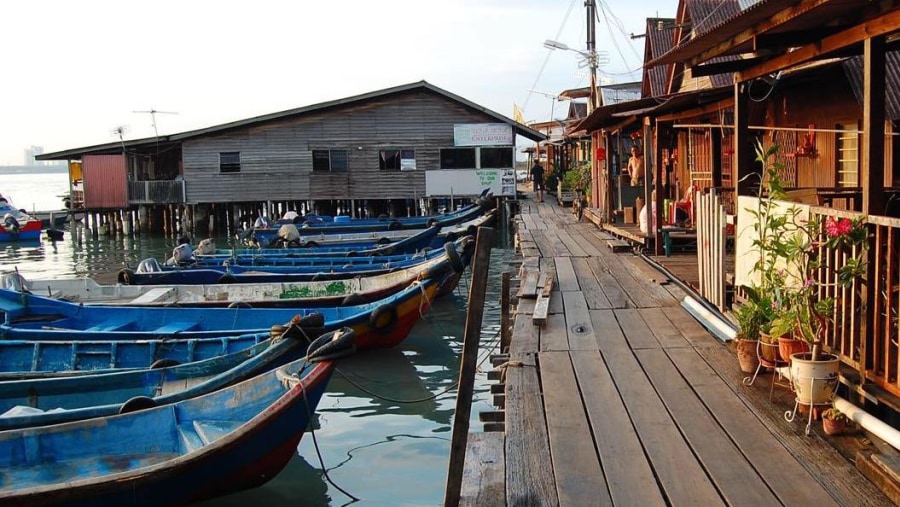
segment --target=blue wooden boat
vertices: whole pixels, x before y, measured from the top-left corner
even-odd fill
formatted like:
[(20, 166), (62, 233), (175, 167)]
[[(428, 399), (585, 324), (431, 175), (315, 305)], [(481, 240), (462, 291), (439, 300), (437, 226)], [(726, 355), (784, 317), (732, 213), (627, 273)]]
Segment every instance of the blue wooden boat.
[[(411, 217), (402, 217), (390, 218), (386, 217), (371, 219), (353, 219), (346, 217), (338, 221), (327, 221), (320, 218), (307, 221), (300, 217), (289, 222), (298, 226), (301, 237), (300, 243), (304, 244), (310, 240), (304, 239), (310, 234), (344, 234), (360, 232), (373, 232), (428, 228), (437, 225), (446, 227), (458, 224), (475, 218), (485, 211), (493, 208), (495, 204), (486, 188), (475, 202), (455, 212), (443, 214)], [(278, 236), (279, 225), (284, 225), (283, 220), (271, 227), (254, 228), (250, 234), (258, 245), (271, 245)]]
[(28, 379), (96, 374), (141, 369), (155, 369), (178, 365), (215, 361), (226, 366), (231, 366), (266, 349), (274, 337), (295, 338), (308, 342), (320, 333), (340, 327), (341, 323), (325, 323), (321, 314), (314, 313), (281, 325), (275, 325), (267, 332), (253, 333), (212, 338), (198, 338), (155, 340), (86, 341), (82, 340), (0, 340), (0, 381), (15, 379)]
[(377, 302), (351, 306), (308, 309), (300, 308), (250, 308), (238, 306), (231, 308), (131, 307), (83, 305), (0, 288), (0, 311), (4, 312), (4, 321), (0, 326), (0, 338), (10, 340), (77, 341), (107, 341), (215, 337), (238, 334), (267, 332), (273, 324), (288, 322), (297, 315), (302, 316), (312, 313), (321, 313), (326, 323), (342, 321), (341, 326), (353, 327), (358, 335), (362, 334), (356, 326), (371, 326), (375, 335), (368, 338), (376, 346), (393, 346), (404, 339), (422, 311), (428, 309), (442, 281), (434, 277), (428, 277), (391, 296)]
[[(278, 237), (278, 229), (257, 231), (253, 230), (239, 234), (237, 238), (250, 247), (241, 250), (257, 251), (262, 250), (288, 250), (297, 253), (312, 251), (319, 255), (326, 253), (330, 255), (342, 255), (352, 252), (366, 252), (365, 255), (381, 255), (399, 253), (412, 253), (434, 243), (442, 230), (440, 225), (417, 229), (340, 234), (329, 234), (306, 231), (301, 235), (301, 230), (297, 229), (298, 239), (286, 241)], [(216, 254), (232, 252), (224, 249), (212, 253)]]
[(39, 241), (43, 226), (41, 221), (16, 208), (4, 197), (0, 194), (0, 242), (21, 241)]
[[(449, 253), (445, 252), (422, 264), (385, 274), (341, 280), (256, 284), (131, 285), (115, 284), (99, 284), (91, 278), (59, 279), (26, 279), (17, 273), (0, 274), (0, 286), (19, 291), (26, 290), (40, 295), (87, 304), (109, 304), (135, 306), (210, 306), (249, 305), (253, 307), (306, 307), (341, 306), (376, 301), (401, 290), (417, 279), (430, 276), (443, 276), (453, 270), (460, 274), (471, 260), (474, 244), (472, 237), (466, 236), (454, 242), (453, 247), (459, 255), (460, 263), (454, 264)], [(442, 284), (438, 296), (453, 290), (456, 284)]]
[(329, 355), (350, 353), (355, 349), (352, 328), (342, 328), (322, 334), (309, 341), (299, 332), (286, 333), (251, 348), (247, 353), (233, 354), (234, 358), (216, 358), (164, 368), (132, 370), (82, 376), (0, 381), (0, 430), (47, 425), (98, 417), (104, 417), (177, 402), (217, 390), (297, 359), (307, 354), (308, 347), (313, 357), (323, 358), (323, 343), (335, 341), (340, 345), (328, 344)]
[(47, 426), (0, 432), (0, 504), (13, 506), (88, 505), (182, 505), (261, 485), (279, 473), (294, 453), (334, 370), (334, 360), (313, 362), (302, 359), (226, 388), (168, 405), (112, 416)]

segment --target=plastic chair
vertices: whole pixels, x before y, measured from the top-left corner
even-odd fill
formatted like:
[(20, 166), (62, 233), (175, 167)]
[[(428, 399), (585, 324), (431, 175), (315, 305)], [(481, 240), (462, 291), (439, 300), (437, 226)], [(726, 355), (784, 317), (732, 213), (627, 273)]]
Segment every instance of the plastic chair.
[(775, 385), (790, 388), (790, 384), (778, 381), (783, 381), (784, 377), (782, 368), (789, 368), (789, 362), (781, 359), (778, 351), (779, 347), (778, 343), (766, 343), (761, 340), (757, 340), (757, 355), (759, 363), (753, 375), (745, 377), (742, 381), (743, 385), (752, 386), (755, 381), (763, 369), (773, 369), (773, 377), (770, 386), (769, 400), (771, 403)]

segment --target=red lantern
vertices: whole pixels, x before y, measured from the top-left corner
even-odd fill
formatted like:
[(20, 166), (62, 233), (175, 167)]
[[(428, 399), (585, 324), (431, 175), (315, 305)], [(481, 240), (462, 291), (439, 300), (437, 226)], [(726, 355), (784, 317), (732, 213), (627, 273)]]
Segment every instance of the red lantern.
[(604, 161), (606, 158), (606, 150), (602, 147), (598, 147), (596, 151), (596, 159), (599, 161)]

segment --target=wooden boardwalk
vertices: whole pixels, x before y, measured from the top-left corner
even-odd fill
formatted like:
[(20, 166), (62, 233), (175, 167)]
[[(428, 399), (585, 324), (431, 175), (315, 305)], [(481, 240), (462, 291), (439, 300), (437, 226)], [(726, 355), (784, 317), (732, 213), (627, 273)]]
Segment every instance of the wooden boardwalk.
[(504, 411), (504, 431), (470, 434), (461, 505), (495, 506), (633, 506), (698, 505), (771, 506), (894, 505), (818, 432), (804, 436), (805, 421), (785, 422), (782, 414), (794, 405), (789, 391), (776, 387), (775, 401), (769, 402), (769, 374), (752, 386), (745, 386), (732, 349), (714, 338), (679, 305), (686, 294), (659, 272), (629, 251), (615, 253), (607, 242), (613, 238), (588, 222), (577, 222), (571, 211), (546, 200), (544, 204), (524, 199), (517, 220), (517, 242), (521, 252), (523, 272), (545, 273), (553, 281), (543, 325), (533, 323), (537, 299), (519, 298), (515, 311), (512, 338), (502, 380), (504, 394), (498, 397)]

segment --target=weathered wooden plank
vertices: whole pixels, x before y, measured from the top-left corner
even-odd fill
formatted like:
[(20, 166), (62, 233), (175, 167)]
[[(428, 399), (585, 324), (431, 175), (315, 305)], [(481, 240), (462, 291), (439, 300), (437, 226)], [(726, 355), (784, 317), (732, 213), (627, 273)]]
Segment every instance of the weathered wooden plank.
[(611, 310), (590, 310), (589, 312), (592, 324), (595, 330), (595, 338), (597, 342), (597, 346), (602, 350), (609, 350), (616, 347), (626, 350), (630, 349), (613, 311)]
[(567, 335), (565, 316), (561, 314), (548, 315), (545, 326), (540, 329), (540, 351), (569, 350)]
[(547, 257), (551, 258), (555, 256), (556, 252), (556, 247), (554, 244), (554, 240), (550, 238), (544, 232), (542, 229), (541, 231), (535, 231), (533, 236), (535, 242), (543, 257)]
[(551, 454), (560, 506), (612, 506), (612, 501), (603, 482), (603, 472), (594, 446), (584, 444), (591, 441), (592, 437), (585, 410), (580, 397), (571, 395), (579, 391), (569, 352), (540, 352), (541, 377)]
[(507, 435), (505, 448), (506, 462), (506, 505), (534, 505), (555, 506), (559, 504), (555, 486), (543, 405), (540, 395), (541, 390), (536, 365), (536, 352), (538, 348), (537, 330), (528, 318), (517, 316), (510, 348), (510, 360), (522, 361), (523, 367), (507, 367), (505, 406)]
[(631, 244), (625, 241), (616, 239), (611, 239), (606, 241), (607, 247), (616, 253), (621, 252), (627, 252), (632, 249)]
[(642, 282), (642, 287), (652, 296), (659, 306), (679, 306), (680, 300), (673, 297), (671, 293), (663, 286), (659, 283), (668, 283), (668, 278), (650, 265), (640, 257), (630, 257), (620, 256), (620, 260), (621, 264), (637, 281)]
[(628, 270), (623, 267), (621, 256), (615, 256), (611, 254), (607, 254), (597, 258), (591, 259), (597, 261), (596, 266), (606, 269), (609, 273), (617, 282), (627, 296), (632, 307), (656, 307), (661, 306), (645, 287), (645, 283), (634, 278)]
[(709, 345), (710, 341), (713, 337), (699, 322), (682, 307), (665, 307), (662, 311), (673, 325), (690, 344), (695, 347)]
[(584, 257), (588, 255), (584, 248), (571, 236), (567, 230), (557, 230), (556, 233), (561, 243), (567, 247), (570, 256), (580, 257)]
[(534, 307), (534, 312), (532, 316), (532, 321), (535, 326), (543, 326), (546, 322), (548, 317), (549, 303), (549, 297), (544, 297), (542, 293), (537, 296)]
[(689, 347), (690, 344), (681, 333), (667, 317), (662, 308), (647, 308), (639, 310), (639, 313), (662, 347)]
[(654, 335), (640, 315), (639, 310), (635, 309), (624, 309), (620, 310), (615, 310), (615, 315), (629, 344), (632, 349), (660, 348), (660, 344), (656, 339)]
[(558, 232), (561, 229), (562, 225), (560, 224), (554, 227), (553, 227), (548, 230), (543, 232), (545, 239), (550, 243), (552, 250), (552, 257), (568, 257), (572, 254), (566, 243), (560, 239)]
[(464, 471), (459, 503), (459, 507), (505, 506), (505, 479), (504, 434), (500, 432), (481, 432), (477, 433), (469, 433), (466, 448)]
[(516, 307), (515, 314), (518, 315), (526, 315), (530, 316), (533, 314), (536, 302), (536, 299), (519, 299)]
[[(755, 468), (740, 452), (708, 411), (695, 392), (686, 383), (662, 349), (634, 351), (637, 358), (684, 437), (729, 505), (774, 505), (779, 502), (766, 486)], [(701, 360), (694, 354), (695, 361)]]
[(556, 257), (554, 260), (556, 267), (556, 274), (560, 291), (579, 291), (580, 287), (573, 266), (571, 258), (567, 257)]
[(584, 252), (586, 256), (594, 256), (599, 255), (599, 246), (592, 242), (588, 237), (584, 235), (583, 229), (581, 227), (569, 230), (570, 237)]
[(565, 324), (568, 335), (568, 345), (570, 350), (593, 350), (597, 348), (593, 325), (591, 321), (589, 310), (583, 295), (581, 292), (575, 292), (570, 291), (562, 293), (565, 310)]
[(579, 258), (573, 258), (572, 263), (575, 273), (580, 285), (586, 301), (590, 309), (608, 309), (612, 307), (609, 299), (602, 289), (599, 282), (591, 269), (587, 259)]
[(666, 502), (658, 488), (654, 487), (656, 480), (630, 418), (603, 359), (598, 351), (582, 351), (570, 355), (588, 416), (604, 475), (609, 486), (609, 493), (615, 506), (665, 506)]
[(532, 299), (537, 297), (537, 285), (539, 276), (539, 272), (532, 270), (526, 270), (523, 274), (522, 280), (519, 291), (517, 295), (519, 298), (526, 299)]
[(601, 342), (601, 352), (615, 384), (623, 400), (631, 420), (653, 469), (659, 485), (669, 505), (724, 505), (723, 501), (677, 428), (631, 351), (617, 343)]
[(608, 268), (596, 256), (589, 259), (589, 265), (599, 283), (602, 290), (607, 297), (612, 308), (628, 308), (631, 304), (627, 295), (616, 279), (610, 273)]
[(563, 301), (561, 291), (555, 290), (551, 292), (549, 305), (548, 314), (560, 314), (564, 313)]

